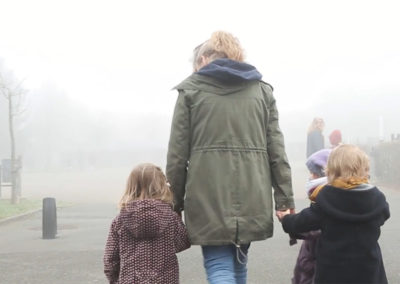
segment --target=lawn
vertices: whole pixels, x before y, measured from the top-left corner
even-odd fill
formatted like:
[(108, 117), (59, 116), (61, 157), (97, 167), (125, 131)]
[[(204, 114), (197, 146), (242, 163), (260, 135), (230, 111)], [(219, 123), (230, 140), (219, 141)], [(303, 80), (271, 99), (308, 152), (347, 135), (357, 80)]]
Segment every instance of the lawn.
[(21, 199), (19, 204), (15, 204), (15, 205), (10, 203), (10, 200), (6, 199), (0, 199), (0, 220), (9, 217), (22, 214), (31, 211), (42, 208), (42, 201), (40, 200), (35, 200)]

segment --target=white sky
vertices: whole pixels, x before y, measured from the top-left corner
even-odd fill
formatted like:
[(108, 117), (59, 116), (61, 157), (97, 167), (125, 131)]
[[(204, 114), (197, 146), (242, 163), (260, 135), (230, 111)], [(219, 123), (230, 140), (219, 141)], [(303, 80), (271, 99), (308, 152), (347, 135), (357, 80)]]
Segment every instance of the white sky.
[(26, 89), (39, 89), (42, 85), (50, 82), (66, 92), (69, 96), (93, 110), (104, 110), (117, 113), (171, 113), (176, 97), (170, 89), (191, 73), (190, 59), (192, 48), (207, 39), (214, 30), (226, 30), (238, 37), (247, 53), (247, 61), (256, 66), (263, 75), (265, 80), (273, 85), (280, 109), (283, 113), (306, 108), (323, 99), (324, 95), (343, 94), (349, 90), (399, 90), (400, 64), (400, 4), (396, 1), (356, 1), (352, 0), (338, 1), (219, 1), (215, 0), (191, 1), (114, 1), (0, 0), (0, 57), (7, 68), (13, 70), (17, 77), (26, 79)]

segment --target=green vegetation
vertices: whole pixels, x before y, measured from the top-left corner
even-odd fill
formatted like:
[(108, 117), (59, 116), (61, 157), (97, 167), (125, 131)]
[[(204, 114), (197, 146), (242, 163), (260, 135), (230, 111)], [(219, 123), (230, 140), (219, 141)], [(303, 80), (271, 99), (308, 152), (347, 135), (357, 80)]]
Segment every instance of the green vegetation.
[[(19, 204), (11, 204), (10, 200), (8, 199), (0, 199), (0, 220), (10, 217), (15, 216), (33, 211), (42, 208), (42, 200), (34, 200), (24, 199), (25, 198), (21, 199)], [(73, 205), (73, 203), (64, 201), (57, 201), (56, 206), (57, 204), (57, 208), (67, 207)]]
[(0, 201), (0, 220), (6, 218), (13, 216), (18, 215), (41, 208), (42, 206), (42, 201), (40, 200), (35, 200), (21, 199), (19, 204), (12, 204), (11, 205), (10, 200), (2, 199)]

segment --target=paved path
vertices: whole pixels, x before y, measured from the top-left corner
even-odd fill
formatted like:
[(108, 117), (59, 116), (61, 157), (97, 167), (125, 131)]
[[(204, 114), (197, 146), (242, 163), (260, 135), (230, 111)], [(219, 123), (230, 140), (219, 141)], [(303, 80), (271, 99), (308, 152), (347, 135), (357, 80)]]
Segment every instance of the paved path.
[[(41, 240), (41, 213), (36, 214), (26, 219), (6, 224), (0, 225), (0, 283), (14, 284), (27, 283), (53, 284), (62, 283), (107, 283), (102, 271), (102, 258), (104, 246), (110, 222), (117, 212), (115, 205), (111, 204), (94, 204), (90, 205), (78, 205), (58, 210), (58, 237), (53, 240)], [(251, 246), (249, 254), (249, 283), (260, 283), (285, 284), (289, 283), (299, 245), (289, 247), (288, 238), (282, 231), (277, 221), (274, 238), (260, 242), (254, 242)], [(385, 191), (391, 206), (392, 216), (383, 228), (380, 241), (388, 277), (390, 283), (400, 283), (399, 257), (400, 245), (400, 192)], [(197, 245), (179, 255), (181, 275), (181, 283), (207, 283), (205, 279), (200, 249)], [(300, 199), (297, 203), (298, 209), (307, 205), (306, 200)]]

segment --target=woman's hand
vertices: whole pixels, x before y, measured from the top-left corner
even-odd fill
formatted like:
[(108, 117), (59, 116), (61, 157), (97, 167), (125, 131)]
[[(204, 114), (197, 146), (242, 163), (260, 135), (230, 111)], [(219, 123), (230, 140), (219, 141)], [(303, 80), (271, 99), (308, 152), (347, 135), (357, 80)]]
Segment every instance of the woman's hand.
[(289, 209), (282, 211), (280, 210), (276, 211), (276, 215), (278, 218), (280, 222), (282, 220), (284, 216), (291, 214), (290, 209)]

